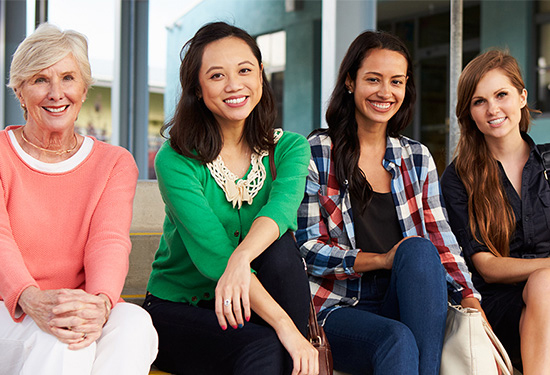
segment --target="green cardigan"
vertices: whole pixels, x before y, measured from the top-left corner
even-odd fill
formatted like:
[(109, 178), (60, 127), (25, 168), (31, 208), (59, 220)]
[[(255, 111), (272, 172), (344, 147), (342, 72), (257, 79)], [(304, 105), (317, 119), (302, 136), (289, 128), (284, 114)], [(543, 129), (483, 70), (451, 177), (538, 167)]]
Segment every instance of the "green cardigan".
[(148, 291), (157, 297), (176, 302), (187, 302), (195, 304), (202, 300), (213, 299), (217, 281), (223, 274), (230, 256), (239, 243), (247, 234), (254, 220), (258, 217), (264, 216), (272, 219), (278, 224), (280, 236), (287, 231), (296, 229), (297, 211), (303, 197), (310, 156), (310, 146), (303, 136), (285, 131), (275, 147), (274, 155), (277, 177), (273, 182), (270, 172), (269, 159), (266, 155), (261, 161), (268, 172), (263, 186), (250, 205), (245, 201), (240, 209), (234, 208), (226, 199), (224, 191), (219, 187), (206, 166), (199, 161), (180, 155), (170, 146), (169, 142), (165, 142), (156, 156), (155, 165), (160, 191), (165, 204), (166, 215), (161, 240), (152, 265), (152, 271), (148, 284)]

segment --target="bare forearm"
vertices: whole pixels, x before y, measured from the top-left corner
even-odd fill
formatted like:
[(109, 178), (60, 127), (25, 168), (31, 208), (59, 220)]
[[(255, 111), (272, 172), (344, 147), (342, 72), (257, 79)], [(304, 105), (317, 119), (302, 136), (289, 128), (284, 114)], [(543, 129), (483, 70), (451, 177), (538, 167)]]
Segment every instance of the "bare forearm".
[(318, 374), (318, 369), (319, 363), (317, 350), (311, 344), (299, 331), (289, 316), (269, 294), (261, 284), (254, 274), (251, 279), (250, 292), (250, 299), (253, 310), (274, 329), (281, 343), (291, 356), (293, 363), (293, 374)]
[(485, 281), (489, 283), (503, 283), (508, 284), (526, 281), (531, 274), (535, 271), (542, 268), (550, 268), (550, 258), (526, 259), (507, 257), (496, 257), (488, 253), (478, 253), (473, 256), (472, 260), (476, 268)]
[(385, 267), (386, 263), (385, 258), (386, 258), (385, 254), (372, 253), (364, 252), (360, 252), (357, 256), (353, 268), (355, 271), (360, 273), (365, 272), (382, 269), (386, 269)]
[(414, 236), (410, 236), (402, 239), (397, 243), (386, 253), (381, 254), (377, 253), (362, 252), (358, 253), (353, 267), (356, 272), (366, 272), (375, 270), (382, 269), (390, 270), (393, 266), (393, 262), (396, 250), (400, 246), (402, 242)]
[(282, 330), (293, 329), (291, 328), (297, 329), (288, 315), (276, 301), (272, 297), (263, 286), (255, 275), (252, 274), (250, 286), (250, 301), (252, 310), (255, 312), (265, 321), (278, 332)]
[(267, 217), (258, 217), (253, 223), (247, 235), (239, 245), (238, 245), (233, 254), (235, 256), (241, 256), (246, 258), (248, 262), (251, 262), (273, 243), (279, 236), (279, 229), (277, 224), (271, 219)]

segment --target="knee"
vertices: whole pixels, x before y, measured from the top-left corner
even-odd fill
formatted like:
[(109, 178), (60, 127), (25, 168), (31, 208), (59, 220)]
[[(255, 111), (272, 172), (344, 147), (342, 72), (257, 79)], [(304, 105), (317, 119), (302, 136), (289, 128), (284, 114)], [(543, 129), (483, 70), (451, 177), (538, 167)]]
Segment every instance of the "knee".
[(104, 329), (106, 330), (105, 334), (112, 332), (121, 337), (131, 341), (138, 340), (145, 342), (151, 342), (153, 346), (157, 345), (158, 341), (157, 333), (154, 327), (149, 313), (139, 306), (129, 303), (119, 303), (113, 308), (109, 320)]
[(255, 340), (242, 348), (239, 352), (238, 358), (236, 358), (234, 369), (234, 373), (248, 373), (249, 369), (253, 368), (274, 370), (278, 368), (282, 370), (287, 353), (280, 341), (275, 334), (269, 334), (258, 340)]
[(547, 298), (550, 293), (550, 268), (544, 268), (535, 271), (529, 276), (524, 289), (523, 294), (523, 299), (526, 305), (534, 304), (541, 305), (546, 303), (546, 301), (550, 302), (550, 300)]
[(288, 232), (272, 243), (257, 259), (262, 269), (272, 270), (275, 272), (281, 272), (299, 268), (304, 268), (300, 257), (298, 248), (293, 238), (289, 232)]
[(403, 241), (397, 249), (396, 251), (394, 263), (399, 262), (404, 262), (420, 269), (426, 269), (441, 268), (442, 266), (438, 251), (437, 250), (431, 241), (421, 237), (412, 237)]

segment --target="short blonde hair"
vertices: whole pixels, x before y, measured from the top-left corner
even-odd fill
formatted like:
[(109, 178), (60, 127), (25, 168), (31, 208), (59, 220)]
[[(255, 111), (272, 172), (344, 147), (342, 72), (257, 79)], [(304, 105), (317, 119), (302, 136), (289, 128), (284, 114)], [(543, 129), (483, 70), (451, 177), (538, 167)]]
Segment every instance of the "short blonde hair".
[(76, 61), (82, 75), (86, 88), (88, 88), (92, 85), (93, 81), (90, 64), (88, 57), (88, 46), (86, 37), (82, 34), (73, 30), (67, 30), (63, 31), (54, 25), (46, 23), (42, 23), (35, 31), (21, 42), (14, 54), (10, 69), (10, 78), (8, 86), (16, 92), (26, 81), (41, 71), (55, 64), (63, 59), (71, 53)]

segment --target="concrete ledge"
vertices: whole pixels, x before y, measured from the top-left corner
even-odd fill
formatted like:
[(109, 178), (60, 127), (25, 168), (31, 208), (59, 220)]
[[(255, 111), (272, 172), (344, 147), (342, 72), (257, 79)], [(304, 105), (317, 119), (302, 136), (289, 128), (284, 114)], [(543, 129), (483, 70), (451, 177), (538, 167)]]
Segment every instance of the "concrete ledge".
[(153, 180), (140, 180), (137, 184), (133, 208), (133, 214), (131, 228), (131, 233), (137, 234), (142, 233), (162, 233), (162, 226), (165, 214), (164, 209), (164, 205), (158, 187), (157, 181)]
[(133, 208), (133, 214), (130, 232), (130, 237), (132, 244), (132, 249), (129, 260), (129, 270), (123, 291), (122, 296), (126, 301), (141, 304), (143, 301), (149, 276), (151, 272), (151, 265), (160, 240), (165, 213), (164, 212), (164, 205), (158, 187), (157, 181), (153, 180), (140, 180), (137, 184)]

